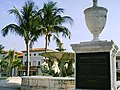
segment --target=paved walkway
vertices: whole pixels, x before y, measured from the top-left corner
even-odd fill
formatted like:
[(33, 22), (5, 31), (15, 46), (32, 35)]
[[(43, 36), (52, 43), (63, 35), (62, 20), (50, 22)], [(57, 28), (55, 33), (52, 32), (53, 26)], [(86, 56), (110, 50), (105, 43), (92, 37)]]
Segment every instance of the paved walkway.
[(5, 80), (3, 79), (4, 80), (0, 80), (0, 90), (20, 90), (21, 82), (21, 77), (10, 77)]

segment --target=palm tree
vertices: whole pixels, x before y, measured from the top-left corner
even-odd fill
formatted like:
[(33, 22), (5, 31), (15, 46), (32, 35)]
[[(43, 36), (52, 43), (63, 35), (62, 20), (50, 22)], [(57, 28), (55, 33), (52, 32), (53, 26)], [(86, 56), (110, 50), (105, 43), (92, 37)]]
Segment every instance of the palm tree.
[(22, 62), (18, 57), (18, 55), (15, 55), (15, 59), (14, 59), (12, 67), (14, 70), (14, 76), (18, 75), (16, 73), (17, 69), (22, 67), (23, 63)]
[(13, 76), (12, 72), (14, 67), (14, 70), (17, 66), (18, 67), (22, 65), (21, 63), (22, 63), (20, 59), (19, 59), (17, 54), (15, 54), (15, 50), (10, 50), (7, 54), (7, 56), (5, 58), (8, 63), (8, 70), (9, 68), (8, 72), (8, 76)]
[(54, 2), (50, 1), (50, 2), (44, 4), (43, 8), (38, 11), (39, 15), (40, 25), (39, 30), (41, 33), (41, 34), (45, 35), (45, 53), (47, 50), (48, 44), (50, 41), (52, 35), (53, 37), (53, 39), (57, 41), (55, 42), (58, 43), (60, 42), (59, 38), (59, 34), (62, 33), (62, 36), (67, 37), (69, 37), (70, 40), (71, 33), (68, 29), (68, 28), (62, 25), (64, 23), (68, 23), (72, 24), (73, 21), (71, 17), (67, 16), (63, 16), (60, 14), (64, 13), (64, 9), (60, 8), (57, 8), (56, 5), (58, 3)]
[(36, 41), (38, 37), (38, 32), (37, 34), (38, 26), (38, 21), (37, 23), (38, 18), (37, 20), (36, 10), (35, 6), (33, 2), (27, 1), (29, 2), (25, 2), (25, 4), (22, 8), (20, 12), (19, 12), (17, 8), (15, 6), (13, 9), (9, 10), (9, 14), (14, 14), (16, 16), (18, 24), (10, 24), (6, 26), (6, 27), (2, 29), (2, 35), (5, 36), (7, 35), (9, 31), (12, 33), (18, 34), (19, 36), (23, 37), (26, 45), (27, 55), (27, 60), (26, 58), (27, 64), (26, 75), (29, 76), (29, 69), (30, 55), (29, 56), (30, 43)]
[(14, 50), (10, 50), (7, 54), (7, 56), (5, 57), (8, 62), (8, 76), (12, 76), (12, 69), (13, 63), (15, 59), (15, 51)]
[(14, 60), (15, 54), (14, 50), (10, 50), (7, 54), (7, 56), (5, 57), (8, 62), (8, 76), (13, 76), (11, 75), (12, 73), (12, 65)]
[(8, 62), (5, 57), (6, 56), (2, 56), (0, 64), (1, 68), (0, 66), (1, 70), (1, 74), (6, 73), (6, 72), (8, 69)]

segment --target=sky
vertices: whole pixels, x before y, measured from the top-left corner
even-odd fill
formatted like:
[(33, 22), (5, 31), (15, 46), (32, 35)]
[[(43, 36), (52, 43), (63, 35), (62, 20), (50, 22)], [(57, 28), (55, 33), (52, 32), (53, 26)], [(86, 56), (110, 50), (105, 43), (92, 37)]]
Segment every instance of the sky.
[[(61, 38), (64, 44), (64, 48), (66, 48), (68, 52), (70, 52), (72, 51), (71, 44), (78, 44), (81, 42), (88, 42), (92, 40), (93, 39), (92, 35), (88, 29), (85, 22), (84, 10), (89, 7), (91, 7), (93, 3), (91, 2), (94, 0), (52, 0), (56, 2), (57, 2), (57, 7), (63, 8), (65, 9), (64, 14), (65, 15), (72, 17), (74, 21), (72, 26), (68, 25), (69, 24), (64, 24), (64, 26), (68, 27), (72, 34), (70, 41), (68, 38)], [(25, 50), (26, 47), (25, 46), (24, 39), (21, 37), (17, 35), (9, 33), (6, 37), (4, 37), (1, 35), (1, 31), (6, 25), (17, 22), (14, 15), (12, 15), (8, 14), (8, 10), (12, 9), (13, 7), (14, 6), (18, 8), (20, 11), (22, 8), (22, 7), (27, 0), (0, 0), (0, 44), (1, 44), (6, 47), (3, 49), (6, 50), (14, 49), (17, 51), (21, 51)], [(120, 0), (98, 0), (98, 6), (100, 6), (104, 7), (108, 9), (106, 26), (100, 35), (99, 39), (104, 40), (110, 41), (113, 40), (120, 48), (120, 37), (119, 39), (120, 33)], [(46, 37), (40, 37), (37, 42), (36, 41), (32, 48), (43, 48), (44, 46), (45, 41), (44, 38)], [(51, 0), (33, 0), (38, 7), (41, 8), (43, 5), (45, 3)], [(54, 41), (51, 40), (51, 42), (49, 45), (49, 49), (51, 49), (53, 50), (57, 48), (57, 46)]]

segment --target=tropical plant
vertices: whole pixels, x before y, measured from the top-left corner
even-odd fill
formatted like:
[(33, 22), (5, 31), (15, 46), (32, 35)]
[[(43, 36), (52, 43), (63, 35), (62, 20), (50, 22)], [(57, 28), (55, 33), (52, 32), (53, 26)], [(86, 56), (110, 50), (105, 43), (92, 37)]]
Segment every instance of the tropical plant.
[(43, 8), (38, 11), (39, 16), (39, 20), (40, 26), (39, 28), (40, 34), (45, 35), (45, 52), (47, 51), (48, 43), (50, 42), (51, 38), (51, 36), (53, 36), (53, 40), (55, 40), (57, 44), (60, 42), (59, 36), (61, 32), (62, 36), (66, 37), (64, 38), (69, 37), (70, 40), (71, 33), (68, 29), (68, 28), (62, 25), (64, 23), (68, 23), (72, 24), (73, 20), (71, 17), (67, 16), (63, 16), (60, 14), (64, 13), (64, 9), (62, 8), (57, 8), (56, 6), (57, 2), (49, 1), (48, 3), (44, 3), (44, 4)]
[(0, 52), (1, 54), (4, 48), (4, 46), (0, 44)]
[(7, 55), (6, 58), (6, 59), (8, 62), (8, 76), (12, 76), (12, 68), (13, 62), (15, 58), (15, 54), (14, 50), (10, 50)]
[[(12, 72), (14, 67), (14, 71), (18, 66), (19, 68), (22, 64), (21, 60), (19, 59), (17, 54), (15, 54), (15, 50), (10, 50), (7, 54), (7, 56), (5, 58), (8, 63), (8, 76), (13, 76), (13, 73)], [(14, 72), (14, 74), (15, 74), (15, 73)]]
[(1, 68), (0, 66), (1, 70), (1, 74), (7, 73), (6, 72), (8, 69), (8, 60), (7, 62), (5, 56), (2, 56), (0, 64)]
[(30, 44), (32, 42), (37, 41), (38, 37), (38, 34), (40, 33), (37, 32), (38, 28), (38, 24), (37, 20), (38, 21), (36, 13), (36, 9), (34, 3), (29, 1), (27, 2), (25, 2), (25, 4), (22, 8), (20, 12), (19, 12), (17, 8), (15, 6), (13, 9), (9, 10), (9, 14), (13, 14), (15, 15), (17, 19), (16, 19), (18, 23), (19, 24), (10, 24), (6, 26), (6, 27), (2, 29), (2, 35), (5, 36), (7, 35), (9, 31), (13, 33), (17, 34), (22, 37), (23, 37), (26, 45), (27, 57), (26, 62), (27, 60), (27, 70), (26, 75), (29, 76), (29, 66), (30, 58), (29, 54)]
[(23, 65), (22, 61), (18, 58), (18, 55), (15, 55), (15, 59), (14, 59), (12, 67), (14, 70), (14, 76), (18, 75), (16, 73), (18, 68), (21, 68)]

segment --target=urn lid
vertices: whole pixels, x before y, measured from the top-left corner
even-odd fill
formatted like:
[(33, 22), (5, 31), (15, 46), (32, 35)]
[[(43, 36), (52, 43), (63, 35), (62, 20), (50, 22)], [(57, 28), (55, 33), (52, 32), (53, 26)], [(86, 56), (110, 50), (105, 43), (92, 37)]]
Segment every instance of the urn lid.
[(98, 6), (97, 4), (97, 0), (93, 0), (93, 6), (88, 8), (84, 10), (84, 13), (88, 11), (91, 11), (89, 12), (94, 11), (106, 11), (107, 14), (108, 10), (106, 8)]

